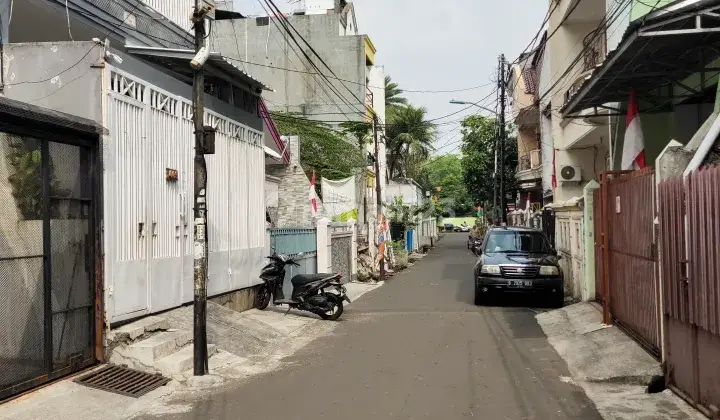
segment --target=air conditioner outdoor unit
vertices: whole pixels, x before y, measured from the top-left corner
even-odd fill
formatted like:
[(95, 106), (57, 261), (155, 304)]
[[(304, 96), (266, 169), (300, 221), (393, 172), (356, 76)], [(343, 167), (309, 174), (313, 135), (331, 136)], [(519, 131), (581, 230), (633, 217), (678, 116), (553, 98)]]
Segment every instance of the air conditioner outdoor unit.
[(561, 167), (560, 174), (560, 178), (562, 182), (581, 182), (581, 170), (579, 166), (566, 165)]

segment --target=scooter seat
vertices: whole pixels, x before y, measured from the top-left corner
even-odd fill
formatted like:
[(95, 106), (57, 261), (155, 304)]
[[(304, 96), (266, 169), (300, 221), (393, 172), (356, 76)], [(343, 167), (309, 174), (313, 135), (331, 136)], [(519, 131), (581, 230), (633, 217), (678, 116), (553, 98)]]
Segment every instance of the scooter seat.
[(291, 281), (291, 284), (295, 286), (299, 286), (307, 284), (334, 276), (334, 274), (322, 273), (317, 274), (299, 274), (294, 276)]

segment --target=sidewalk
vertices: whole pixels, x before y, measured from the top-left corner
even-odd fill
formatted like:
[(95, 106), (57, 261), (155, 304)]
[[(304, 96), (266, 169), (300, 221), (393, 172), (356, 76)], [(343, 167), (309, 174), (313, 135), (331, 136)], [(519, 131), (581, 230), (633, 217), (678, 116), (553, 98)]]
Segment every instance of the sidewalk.
[[(315, 339), (331, 333), (338, 323), (325, 321), (306, 313), (293, 311), (287, 314), (281, 306), (263, 311), (251, 310), (240, 313), (209, 302), (208, 307), (208, 326), (210, 342), (217, 346), (217, 352), (209, 359), (210, 375), (199, 378), (193, 377), (190, 371), (168, 376), (175, 378), (169, 384), (139, 398), (133, 398), (94, 389), (74, 383), (71, 377), (0, 405), (0, 420), (53, 420), (86, 419), (118, 420), (131, 418), (141, 414), (158, 415), (184, 412), (190, 409), (190, 403), (202, 397), (210, 388), (224, 386), (262, 374), (269, 373), (287, 363), (284, 359), (290, 356)], [(183, 307), (161, 315), (173, 328), (184, 327), (192, 328), (192, 307)], [(346, 287), (349, 298), (354, 301), (383, 284), (347, 283)], [(180, 400), (187, 404), (177, 404)]]
[(616, 327), (603, 325), (601, 311), (595, 306), (589, 303), (579, 303), (559, 309), (538, 314), (536, 318), (546, 335), (550, 343), (567, 364), (572, 377), (560, 379), (581, 386), (605, 419), (624, 420), (650, 419), (655, 420), (702, 420), (704, 416), (668, 390), (653, 394), (646, 393), (647, 385), (654, 376), (662, 374), (659, 363), (647, 353), (636, 343)]

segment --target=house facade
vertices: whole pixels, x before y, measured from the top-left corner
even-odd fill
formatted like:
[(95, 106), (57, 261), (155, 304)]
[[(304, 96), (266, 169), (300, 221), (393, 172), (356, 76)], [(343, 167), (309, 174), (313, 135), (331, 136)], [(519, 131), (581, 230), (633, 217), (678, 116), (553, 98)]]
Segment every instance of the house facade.
[[(107, 326), (192, 302), (193, 220), (193, 165), (194, 149), (192, 93), (192, 71), (188, 64), (194, 53), (188, 18), (192, 5), (188, 2), (78, 0), (66, 3), (49, 0), (14, 1), (11, 15), (3, 15), (5, 36), (3, 75), (5, 96), (89, 119), (108, 129), (102, 139), (102, 184), (103, 320)], [(265, 250), (265, 170), (264, 123), (260, 110), (261, 93), (269, 88), (214, 51), (206, 63), (205, 124), (216, 129), (216, 153), (206, 156), (208, 175), (208, 225), (209, 245), (208, 296), (215, 296), (244, 289), (258, 283), (257, 277)]]
[[(705, 29), (715, 25), (703, 18), (692, 23), (690, 18), (715, 5), (710, 1), (660, 1), (656, 4), (634, 0), (597, 2), (561, 0), (550, 2), (549, 37), (546, 44), (549, 72), (542, 72), (540, 85), (541, 137), (552, 138), (554, 157), (553, 174), (556, 181), (551, 206), (555, 216), (555, 236), (557, 249), (564, 257), (565, 271), (572, 280), (568, 292), (577, 297), (594, 298), (593, 288), (586, 284), (593, 275), (585, 261), (596, 242), (587, 212), (603, 171), (630, 169), (621, 165), (627, 121), (626, 116), (631, 90), (637, 94), (646, 163), (651, 166), (673, 139), (690, 152), (696, 149), (712, 123), (717, 74), (709, 71), (717, 57), (707, 44), (713, 42), (708, 36), (682, 48), (678, 46), (700, 37)], [(669, 67), (658, 64), (662, 60), (673, 64)]]

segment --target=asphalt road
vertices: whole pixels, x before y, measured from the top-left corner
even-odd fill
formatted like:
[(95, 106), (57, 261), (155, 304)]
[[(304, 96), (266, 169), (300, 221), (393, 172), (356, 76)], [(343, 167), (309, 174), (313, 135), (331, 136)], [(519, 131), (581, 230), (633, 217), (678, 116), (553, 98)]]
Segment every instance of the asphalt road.
[(299, 352), (281, 369), (222, 391), (197, 403), (191, 412), (169, 416), (173, 419), (258, 420), (311, 420), (326, 419), (361, 420), (420, 419), (449, 420), (471, 418), (490, 420), (562, 419), (594, 420), (602, 418), (580, 388), (563, 381), (569, 375), (565, 364), (548, 343), (534, 316), (537, 310), (521, 307), (533, 301), (528, 299), (505, 301), (501, 307), (474, 307), (472, 269), (475, 259), (465, 248), (466, 234), (448, 234), (431, 254), (349, 307), (332, 335), (316, 340)]

